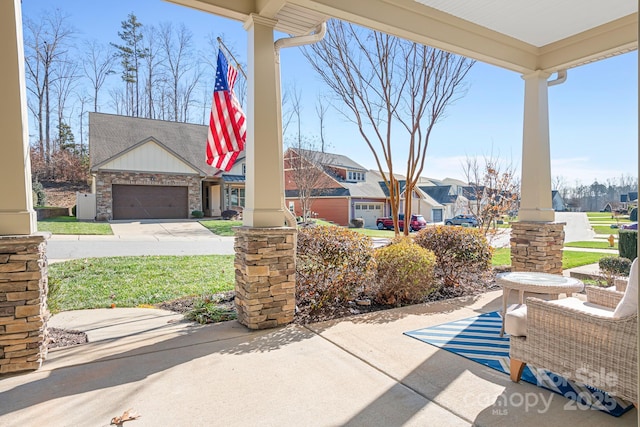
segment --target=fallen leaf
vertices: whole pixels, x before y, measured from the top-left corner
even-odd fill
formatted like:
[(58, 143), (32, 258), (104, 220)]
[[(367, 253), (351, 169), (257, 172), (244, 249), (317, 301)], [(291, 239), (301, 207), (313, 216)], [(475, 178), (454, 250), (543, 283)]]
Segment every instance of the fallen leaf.
[(115, 425), (121, 427), (123, 427), (122, 426), (124, 422), (134, 420), (140, 417), (141, 416), (131, 409), (128, 409), (120, 416), (113, 417), (111, 420), (110, 425)]

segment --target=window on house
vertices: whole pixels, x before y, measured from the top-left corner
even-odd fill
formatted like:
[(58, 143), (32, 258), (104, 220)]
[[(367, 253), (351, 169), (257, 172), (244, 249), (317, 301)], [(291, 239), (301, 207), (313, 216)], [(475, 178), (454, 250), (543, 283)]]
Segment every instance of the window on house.
[(229, 208), (236, 206), (245, 207), (245, 188), (232, 188), (227, 191), (226, 197), (226, 206)]
[(350, 181), (364, 181), (365, 179), (365, 174), (361, 172), (358, 172), (348, 171), (347, 176), (347, 180)]

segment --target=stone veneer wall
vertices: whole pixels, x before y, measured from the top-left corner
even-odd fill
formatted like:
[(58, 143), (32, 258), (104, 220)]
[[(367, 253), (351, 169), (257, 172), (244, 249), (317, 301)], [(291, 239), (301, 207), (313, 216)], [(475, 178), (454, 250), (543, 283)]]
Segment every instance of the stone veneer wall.
[(562, 274), (562, 250), (565, 236), (564, 229), (565, 223), (560, 223), (556, 222), (550, 223), (526, 222), (525, 221), (511, 223), (511, 238), (510, 242), (512, 271), (520, 271), (541, 272), (555, 274)]
[(38, 369), (45, 358), (47, 353), (46, 323), (49, 316), (46, 303), (48, 287), (47, 277), (46, 240), (49, 234), (35, 234), (28, 236), (0, 236), (0, 374)]
[(236, 295), (235, 300), (239, 322), (251, 329), (264, 329), (288, 324), (293, 321), (295, 312), (295, 229), (286, 227), (266, 228), (238, 227), (236, 231), (235, 250), (235, 269), (236, 283), (235, 287)]
[(101, 171), (96, 174), (95, 180), (96, 184), (96, 220), (101, 221), (105, 221), (113, 219), (112, 197), (112, 184), (135, 185), (178, 186), (188, 186), (188, 212), (195, 210), (201, 210), (202, 206), (201, 201), (201, 177), (196, 175), (174, 175), (159, 173), (145, 173), (114, 171)]

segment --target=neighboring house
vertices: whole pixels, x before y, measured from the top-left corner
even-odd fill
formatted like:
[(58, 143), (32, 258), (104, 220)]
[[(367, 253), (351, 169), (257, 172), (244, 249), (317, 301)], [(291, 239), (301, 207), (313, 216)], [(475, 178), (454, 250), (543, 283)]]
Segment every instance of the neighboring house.
[[(458, 190), (460, 188), (453, 185), (436, 184), (434, 185), (430, 185), (420, 186), (419, 189), (442, 206), (441, 210), (437, 209), (433, 210), (432, 217), (432, 222), (441, 222), (446, 218), (450, 218), (456, 215), (468, 213), (468, 200)], [(434, 183), (442, 183), (442, 181), (431, 180)]]
[(208, 130), (207, 126), (98, 113), (89, 113), (89, 126), (90, 171), (93, 178), (92, 189), (96, 196), (96, 220), (189, 218), (193, 210), (203, 211), (206, 216), (219, 216), (222, 211), (230, 207), (244, 206), (244, 158), (242, 154), (231, 171), (223, 174), (205, 163), (205, 147)]
[(567, 210), (567, 206), (565, 205), (564, 200), (558, 191), (554, 190), (552, 190), (552, 206), (554, 211), (565, 211)]
[[(376, 218), (386, 215), (386, 198), (378, 183), (378, 176), (347, 157), (339, 154), (313, 152), (309, 150), (295, 150), (290, 148), (284, 156), (286, 160), (292, 150), (303, 156), (307, 155), (317, 160), (324, 176), (320, 181), (321, 183), (313, 192), (313, 201), (311, 207), (313, 217), (322, 218), (340, 225), (347, 226), (352, 218), (363, 218), (365, 222), (365, 227), (375, 227)], [(294, 215), (298, 216), (302, 215), (299, 199), (299, 191), (292, 176), (294, 172), (285, 161), (284, 169), (285, 177), (285, 193), (287, 206)]]

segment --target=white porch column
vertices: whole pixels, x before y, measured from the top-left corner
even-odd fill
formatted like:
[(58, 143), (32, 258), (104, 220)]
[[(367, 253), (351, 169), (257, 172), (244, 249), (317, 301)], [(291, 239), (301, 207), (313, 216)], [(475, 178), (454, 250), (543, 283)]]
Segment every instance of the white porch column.
[(0, 235), (30, 235), (36, 231), (36, 216), (33, 208), (28, 135), (28, 122), (22, 27), (21, 4), (20, 0), (5, 0), (0, 2), (0, 64), (0, 93), (2, 101), (0, 103), (0, 145), (2, 152), (0, 159)]
[(550, 152), (548, 107), (548, 91), (547, 80), (550, 74), (542, 71), (537, 71), (531, 74), (522, 76), (525, 82), (524, 113), (522, 163), (521, 192), (521, 201), (518, 216), (519, 221), (548, 222), (554, 221), (555, 216), (552, 206), (551, 189)]
[(245, 206), (243, 214), (243, 225), (250, 227), (280, 227), (284, 225), (284, 212), (282, 204), (284, 191), (283, 178), (283, 162), (279, 82), (274, 45), (274, 29), (276, 21), (252, 14), (245, 24), (248, 35), (248, 92), (246, 157)]

